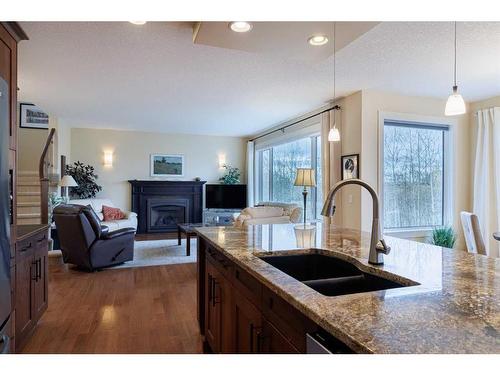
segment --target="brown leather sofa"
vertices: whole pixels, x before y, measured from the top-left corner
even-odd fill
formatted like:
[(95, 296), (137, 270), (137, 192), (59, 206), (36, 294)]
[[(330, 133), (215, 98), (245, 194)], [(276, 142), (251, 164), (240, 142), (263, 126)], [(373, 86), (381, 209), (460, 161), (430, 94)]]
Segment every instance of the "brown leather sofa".
[(89, 271), (93, 271), (97, 269), (111, 266), (133, 260), (134, 240), (135, 228), (124, 228), (111, 232), (105, 227), (101, 226), (99, 219), (91, 207), (79, 205), (64, 204), (57, 206), (54, 210), (53, 215), (56, 225), (64, 262), (74, 264), (81, 268)]

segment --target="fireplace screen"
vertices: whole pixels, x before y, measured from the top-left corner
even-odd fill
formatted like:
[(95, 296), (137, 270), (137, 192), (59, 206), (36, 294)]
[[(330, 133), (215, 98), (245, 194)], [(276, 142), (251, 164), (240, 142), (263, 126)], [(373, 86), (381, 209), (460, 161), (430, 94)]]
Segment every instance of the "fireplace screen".
[(184, 223), (188, 221), (186, 217), (187, 212), (187, 208), (185, 205), (171, 204), (157, 204), (159, 203), (150, 205), (149, 219), (149, 231), (160, 231), (171, 230), (176, 228), (178, 223)]

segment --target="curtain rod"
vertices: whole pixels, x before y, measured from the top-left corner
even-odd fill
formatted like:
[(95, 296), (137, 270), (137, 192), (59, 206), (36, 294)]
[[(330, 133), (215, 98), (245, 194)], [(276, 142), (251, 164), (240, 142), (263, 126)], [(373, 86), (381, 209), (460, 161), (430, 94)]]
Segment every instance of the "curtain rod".
[(302, 119), (296, 121), (292, 123), (282, 127), (273, 130), (249, 140), (251, 142), (274, 133), (280, 131), (284, 132), (285, 129), (289, 127), (293, 126), (299, 123), (307, 120), (314, 117), (329, 111), (332, 110), (341, 110), (341, 108), (339, 105), (335, 105), (335, 106), (325, 109), (319, 112)]

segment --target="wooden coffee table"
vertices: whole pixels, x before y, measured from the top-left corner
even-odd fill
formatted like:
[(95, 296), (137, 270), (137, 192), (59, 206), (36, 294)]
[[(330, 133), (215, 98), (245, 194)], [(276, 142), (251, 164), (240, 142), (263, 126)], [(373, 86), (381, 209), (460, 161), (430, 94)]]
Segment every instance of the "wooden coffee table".
[(182, 233), (184, 233), (186, 240), (186, 256), (190, 256), (190, 240), (192, 237), (196, 237), (196, 233), (194, 229), (197, 228), (204, 227), (225, 226), (229, 226), (233, 224), (223, 224), (219, 223), (215, 224), (201, 223), (182, 223), (177, 225), (178, 227), (178, 244), (180, 247), (182, 238)]

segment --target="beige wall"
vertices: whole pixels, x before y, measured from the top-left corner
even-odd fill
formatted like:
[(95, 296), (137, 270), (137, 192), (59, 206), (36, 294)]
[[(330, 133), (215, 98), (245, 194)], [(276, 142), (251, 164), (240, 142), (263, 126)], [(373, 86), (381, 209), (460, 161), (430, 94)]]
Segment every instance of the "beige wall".
[[(378, 188), (379, 180), (378, 176), (379, 170), (378, 133), (379, 112), (393, 112), (425, 116), (444, 117), (446, 98), (441, 99), (418, 97), (412, 97), (373, 91), (362, 91), (362, 132), (361, 141), (362, 145), (361, 168), (361, 175), (363, 179)], [(470, 209), (471, 201), (471, 147), (470, 143), (471, 131), (468, 115), (456, 116), (456, 124), (453, 128), (453, 148), (454, 152), (453, 159), (454, 170), (453, 183), (453, 226), (459, 237), (458, 247), (463, 249), (464, 245), (459, 215), (460, 211)], [(368, 193), (363, 192), (361, 217), (363, 230), (370, 230), (372, 212), (371, 199)]]
[(71, 156), (71, 128), (67, 125), (63, 119), (55, 119), (52, 127), (56, 129), (57, 149), (57, 153), (56, 157), (57, 161), (56, 166), (57, 164), (57, 169), (60, 174), (60, 159), (62, 155), (66, 156), (67, 164), (70, 160)]
[[(245, 170), (246, 144), (243, 138), (193, 135), (167, 134), (130, 131), (105, 130), (82, 128), (71, 128), (71, 161), (80, 161), (93, 165), (99, 177), (98, 181), (104, 190), (98, 196), (111, 198), (115, 204), (124, 209), (130, 209), (130, 185), (127, 181), (131, 179), (154, 179), (150, 174), (150, 153), (185, 154), (185, 175), (182, 180), (191, 180), (198, 177), (209, 182), (217, 182), (218, 178), (224, 174), (224, 170), (219, 168), (219, 154), (226, 154), (226, 164)], [(109, 150), (113, 151), (114, 162), (111, 168), (103, 166), (103, 150)], [(246, 177), (242, 175), (242, 183)]]
[[(341, 143), (342, 155), (357, 154), (361, 154), (362, 116), (362, 92), (360, 91), (342, 99), (339, 104), (342, 108), (341, 115)], [(361, 229), (361, 192), (359, 188), (354, 186), (347, 186), (341, 189), (341, 197), (342, 203), (341, 208), (342, 222), (342, 226), (346, 228)], [(334, 162), (340, 164), (340, 160)]]
[(44, 129), (36, 129), (18, 128), (18, 172), (38, 172), (38, 167), (40, 158), (46, 141), (48, 136), (48, 130)]

